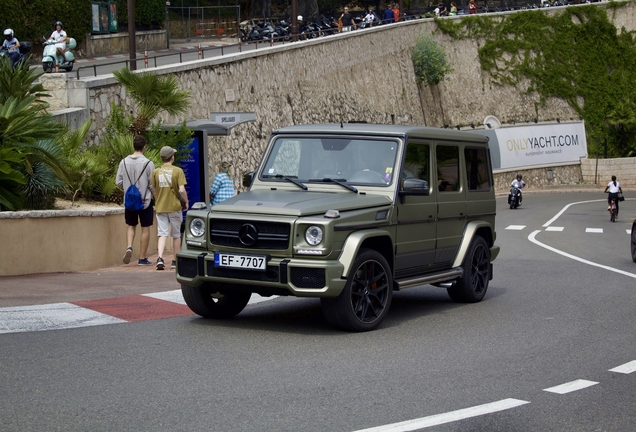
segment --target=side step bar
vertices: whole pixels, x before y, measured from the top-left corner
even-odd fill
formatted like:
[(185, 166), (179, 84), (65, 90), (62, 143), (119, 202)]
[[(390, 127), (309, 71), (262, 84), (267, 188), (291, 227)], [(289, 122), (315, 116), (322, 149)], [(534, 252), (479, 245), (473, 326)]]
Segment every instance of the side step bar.
[(419, 276), (408, 278), (399, 279), (394, 281), (396, 291), (402, 290), (408, 288), (429, 284), (433, 284), (442, 282), (451, 281), (461, 277), (463, 274), (463, 270), (460, 266), (452, 269), (424, 276)]

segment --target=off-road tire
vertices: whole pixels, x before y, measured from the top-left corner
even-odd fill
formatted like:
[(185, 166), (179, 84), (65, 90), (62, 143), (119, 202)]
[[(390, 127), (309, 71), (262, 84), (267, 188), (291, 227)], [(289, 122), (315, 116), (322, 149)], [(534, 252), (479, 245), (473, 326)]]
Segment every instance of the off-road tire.
[(367, 249), (361, 249), (351, 268), (345, 287), (337, 298), (322, 298), (321, 301), (323, 314), (330, 325), (348, 331), (362, 332), (373, 330), (378, 327), (389, 311), (392, 299), (393, 289), (393, 283), (391, 269), (384, 256), (375, 250)]
[(182, 293), (185, 301), (189, 308), (195, 313), (205, 318), (218, 319), (226, 319), (231, 318), (237, 315), (243, 310), (250, 300), (251, 293), (247, 292), (238, 291), (223, 295), (219, 293), (210, 285), (199, 287), (195, 287), (182, 285)]
[(635, 220), (632, 225), (631, 234), (631, 251), (632, 259), (636, 264), (636, 220)]
[(463, 276), (456, 281), (457, 282), (447, 289), (448, 294), (454, 302), (473, 303), (481, 301), (485, 295), (488, 287), (490, 276), (490, 250), (485, 240), (480, 236), (475, 236), (471, 242), (468, 252), (464, 259), (462, 266), (464, 271)]

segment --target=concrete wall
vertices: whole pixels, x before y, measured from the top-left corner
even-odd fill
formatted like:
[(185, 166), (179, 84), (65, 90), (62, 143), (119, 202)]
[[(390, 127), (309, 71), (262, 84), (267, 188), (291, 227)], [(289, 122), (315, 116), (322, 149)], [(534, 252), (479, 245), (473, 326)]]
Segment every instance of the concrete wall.
[[(83, 56), (87, 57), (91, 57), (116, 54), (129, 52), (129, 32), (120, 32), (100, 35), (87, 35), (86, 39), (78, 48)], [(137, 52), (142, 52), (148, 50), (152, 50), (163, 49), (167, 47), (166, 34), (165, 30), (154, 30), (150, 31), (135, 31)]]
[[(72, 272), (100, 268), (122, 263), (122, 259), (126, 246), (126, 227), (122, 207), (109, 210), (101, 211), (61, 210), (17, 212), (0, 212), (0, 223), (4, 247), (0, 249), (0, 276), (55, 272)], [(152, 225), (150, 237), (149, 254), (157, 251), (157, 237), (156, 226)], [(139, 248), (140, 228), (138, 228), (133, 249), (133, 260), (139, 259)], [(136, 265), (132, 260), (130, 265)]]

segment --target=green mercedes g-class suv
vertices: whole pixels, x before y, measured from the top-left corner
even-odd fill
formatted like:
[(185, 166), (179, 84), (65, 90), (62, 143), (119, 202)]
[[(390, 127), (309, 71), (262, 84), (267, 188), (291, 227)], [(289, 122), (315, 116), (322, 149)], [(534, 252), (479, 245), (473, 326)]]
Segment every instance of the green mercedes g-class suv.
[(263, 296), (288, 295), (300, 297), (320, 297), (325, 320), (339, 328), (352, 331), (367, 331), (376, 328), (388, 313), (394, 291), (429, 284), (445, 288), (453, 302), (479, 302), (484, 296), (492, 276), (492, 262), (500, 252), (495, 243), (495, 194), (487, 137), (473, 133), (413, 126), (358, 124), (291, 125), (274, 131), (258, 169), (248, 177), (249, 190), (210, 208), (204, 203), (198, 203), (187, 214), (182, 251), (177, 254), (177, 276), (186, 303), (195, 313), (208, 318), (230, 318), (243, 311), (253, 292)]

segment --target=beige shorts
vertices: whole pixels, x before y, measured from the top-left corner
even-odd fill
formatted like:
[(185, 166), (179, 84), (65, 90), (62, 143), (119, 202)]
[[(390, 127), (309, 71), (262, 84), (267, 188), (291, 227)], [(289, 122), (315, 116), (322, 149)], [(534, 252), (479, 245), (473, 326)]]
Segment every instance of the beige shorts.
[(156, 218), (158, 223), (157, 232), (159, 237), (168, 237), (169, 233), (171, 238), (179, 238), (181, 234), (180, 231), (182, 219), (182, 211), (166, 213), (157, 213)]

